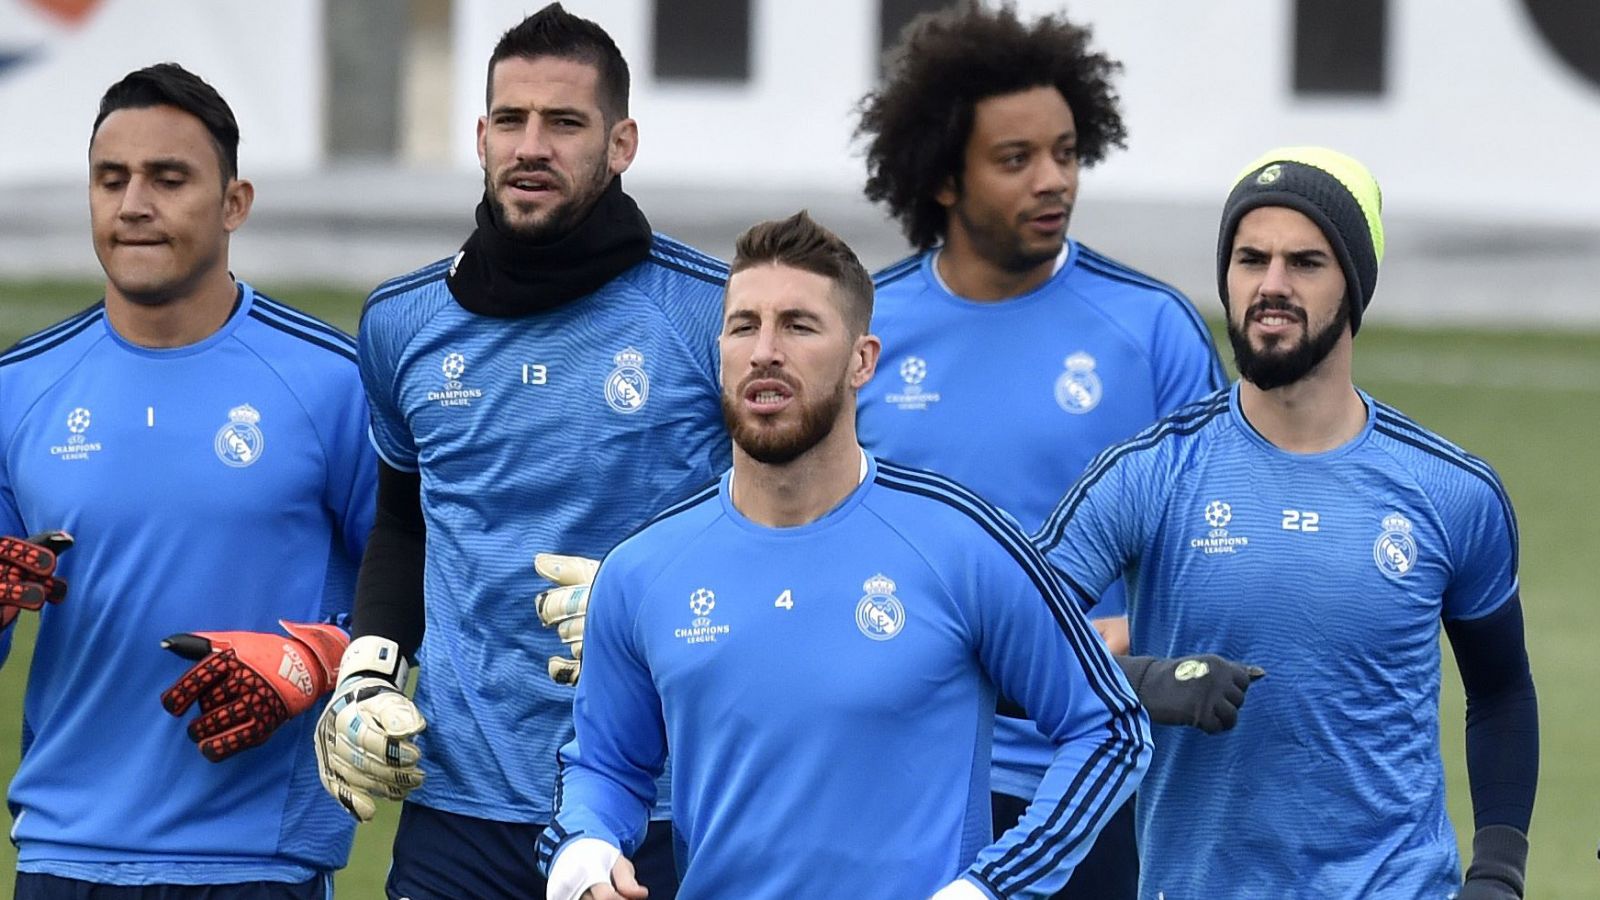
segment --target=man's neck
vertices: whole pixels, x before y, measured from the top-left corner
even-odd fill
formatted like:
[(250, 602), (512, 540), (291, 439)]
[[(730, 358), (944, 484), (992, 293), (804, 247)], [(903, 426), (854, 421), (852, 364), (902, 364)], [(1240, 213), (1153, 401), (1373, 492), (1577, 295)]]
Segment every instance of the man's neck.
[(1314, 371), (1295, 383), (1265, 391), (1245, 380), (1240, 383), (1241, 412), (1250, 425), (1272, 444), (1288, 452), (1306, 454), (1329, 451), (1344, 445), (1361, 433), (1366, 424), (1367, 410), (1350, 377), (1349, 359), (1347, 354), (1342, 360), (1328, 359)]
[(816, 521), (837, 506), (856, 489), (862, 480), (864, 459), (853, 428), (841, 425), (821, 443), (787, 464), (775, 465), (758, 462), (735, 444), (731, 488), (731, 502), (740, 513), (755, 523), (772, 528), (796, 527)]
[(156, 304), (142, 304), (129, 299), (108, 282), (105, 295), (108, 320), (117, 333), (129, 342), (142, 347), (165, 349), (191, 345), (209, 337), (225, 324), (234, 308), (239, 288), (224, 268), (219, 277), (209, 276), (194, 288)]
[(953, 230), (946, 243), (937, 253), (934, 264), (936, 272), (947, 288), (958, 296), (972, 301), (992, 302), (1010, 299), (1026, 293), (1048, 281), (1055, 271), (1057, 259), (1053, 257), (1025, 270), (1015, 271), (996, 265), (978, 253), (971, 243)]

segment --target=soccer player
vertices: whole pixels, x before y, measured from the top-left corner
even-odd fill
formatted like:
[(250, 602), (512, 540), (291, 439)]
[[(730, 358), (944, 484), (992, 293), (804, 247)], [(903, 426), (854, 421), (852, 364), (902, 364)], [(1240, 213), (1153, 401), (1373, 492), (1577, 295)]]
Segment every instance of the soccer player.
[[(1208, 329), (1181, 293), (1068, 237), (1081, 167), (1093, 165), (1123, 141), (1124, 129), (1111, 79), (1119, 65), (1091, 47), (1089, 31), (1056, 14), (1021, 22), (1013, 8), (967, 4), (916, 19), (890, 57), (885, 82), (863, 104), (859, 133), (869, 139), (867, 196), (886, 204), (919, 252), (879, 272), (873, 330), (885, 343), (888, 365), (861, 390), (859, 427), (863, 445), (883, 457), (947, 474), (977, 491), (1033, 531), (1099, 451), (1225, 384)], [(1179, 682), (1169, 661), (1123, 659), (1154, 721), (1219, 729), (1231, 724), (1249, 677), (1244, 667), (1207, 656), (1207, 676)], [(1051, 758), (1051, 746), (1014, 703), (1004, 703), (997, 721), (993, 776), (995, 833), (1015, 824)], [(1132, 898), (1138, 889), (1131, 803), (1105, 830), (1063, 897)], [(1111, 583), (1090, 614), (1115, 653), (1128, 651), (1121, 581)]]
[[(629, 866), (668, 749), (673, 755), (674, 822), (684, 839), (682, 896), (770, 898), (907, 897), (1039, 897), (1061, 884), (1112, 810), (1134, 789), (1148, 756), (1147, 719), (1071, 595), (1008, 518), (953, 481), (870, 459), (855, 439), (855, 393), (873, 374), (881, 345), (868, 331), (872, 281), (847, 245), (803, 214), (753, 227), (738, 240), (720, 336), (722, 407), (735, 446), (731, 471), (666, 512), (608, 556), (594, 586), (586, 635), (585, 672), (575, 703), (577, 740), (563, 749), (562, 805), (540, 845), (551, 870), (549, 900), (640, 898)], [(989, 843), (988, 753), (996, 691), (1026, 702), (1054, 747), (1052, 762), (1021, 824)]]
[[(1274, 674), (1251, 692), (1250, 711), (1228, 735), (1209, 737), (1178, 729), (1159, 731), (1155, 762), (1138, 798), (1143, 897), (1284, 896), (1489, 898), (1521, 896), (1538, 756), (1536, 700), (1524, 645), (1517, 573), (1517, 527), (1506, 492), (1491, 467), (1353, 386), (1352, 343), (1374, 290), (1384, 245), (1378, 184), (1360, 162), (1324, 148), (1273, 150), (1248, 166), (1226, 199), (1218, 244), (1218, 279), (1241, 381), (1102, 453), (1034, 538), (1057, 567), (1091, 593), (1126, 575), (1133, 652), (1163, 655), (1207, 639), (1225, 655), (1259, 661)], [(1462, 885), (1453, 830), (1447, 816), (1438, 735), (1440, 620), (1459, 664), (1467, 694), (1467, 759), (1476, 827), (1473, 858)]]
[[(353, 339), (234, 280), (227, 264), (230, 239), (250, 213), (254, 188), (237, 174), (238, 125), (227, 104), (210, 85), (174, 63), (134, 71), (104, 93), (88, 147), (92, 240), (106, 278), (104, 300), (0, 355), (0, 534), (64, 527), (78, 540), (57, 569), (73, 586), (68, 598), (43, 608), (24, 701), (22, 758), (7, 794), (19, 859), (14, 894), (20, 900), (90, 897), (164, 900), (325, 898), (349, 851), (354, 828), (338, 805), (319, 791), (310, 738), (317, 700), (331, 688), (346, 634), (334, 625), (349, 610), (357, 565), (373, 520), (376, 457), (366, 442), (367, 417)], [(161, 710), (182, 715), (199, 706), (187, 729)]]
[[(534, 857), (536, 837), (552, 817), (557, 749), (571, 737), (572, 687), (546, 678), (547, 659), (564, 656), (561, 634), (542, 628), (532, 596), (545, 587), (528, 564), (537, 550), (598, 558), (662, 507), (687, 495), (726, 466), (729, 450), (718, 407), (714, 343), (726, 266), (653, 231), (620, 182), (638, 147), (638, 125), (628, 114), (628, 66), (604, 29), (551, 4), (506, 32), (490, 57), (487, 111), (476, 132), (486, 188), (474, 231), (458, 254), (378, 287), (366, 304), (359, 335), (363, 375), (373, 409), (372, 437), (381, 457), (378, 521), (358, 584), (353, 642), (342, 663), (342, 684), (318, 731), (326, 785), (360, 818), (371, 818), (375, 798), (405, 798), (387, 888), (393, 897), (527, 897), (545, 891)], [(654, 898), (670, 897), (675, 883), (670, 824), (655, 823), (640, 862)], [(406, 656), (421, 662), (415, 705), (402, 694)]]

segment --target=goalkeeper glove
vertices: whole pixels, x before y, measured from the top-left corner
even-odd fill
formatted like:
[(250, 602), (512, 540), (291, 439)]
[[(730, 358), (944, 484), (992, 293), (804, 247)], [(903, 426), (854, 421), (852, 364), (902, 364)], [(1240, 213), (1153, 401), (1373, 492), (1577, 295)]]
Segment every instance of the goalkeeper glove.
[(1472, 862), (1466, 873), (1463, 886), (1456, 896), (1458, 900), (1512, 900), (1523, 897), (1525, 888), (1525, 876), (1528, 842), (1525, 834), (1509, 825), (1491, 825), (1477, 830), (1474, 835)]
[(535, 556), (535, 568), (538, 574), (558, 586), (538, 595), (535, 600), (538, 615), (543, 625), (555, 628), (563, 643), (569, 645), (571, 657), (560, 655), (549, 657), (548, 676), (558, 684), (575, 686), (581, 673), (584, 627), (591, 586), (599, 567), (598, 561), (581, 557), (540, 553)]
[(58, 603), (66, 597), (67, 582), (54, 577), (59, 554), (72, 546), (73, 539), (67, 532), (57, 530), (34, 535), (25, 540), (12, 537), (0, 537), (0, 630), (7, 626), (24, 610), (40, 610), (45, 603)]
[(376, 797), (401, 800), (425, 779), (419, 767), (420, 751), (411, 739), (426, 728), (426, 720), (402, 690), (409, 668), (395, 641), (372, 634), (352, 640), (339, 666), (340, 680), (318, 723), (314, 740), (320, 778), (325, 789), (360, 821), (370, 821), (376, 813)]
[(1247, 690), (1251, 683), (1265, 675), (1264, 669), (1234, 662), (1211, 654), (1168, 659), (1149, 657), (1117, 656), (1116, 660), (1154, 723), (1197, 727), (1210, 735), (1234, 727)]
[(198, 661), (161, 695), (161, 703), (172, 716), (181, 717), (198, 700), (200, 715), (188, 725), (188, 734), (206, 758), (215, 763), (266, 742), (281, 724), (310, 708), (332, 688), (338, 658), (350, 641), (343, 631), (332, 625), (279, 622), (289, 636), (243, 631), (181, 633), (163, 639), (161, 646), (182, 657)]

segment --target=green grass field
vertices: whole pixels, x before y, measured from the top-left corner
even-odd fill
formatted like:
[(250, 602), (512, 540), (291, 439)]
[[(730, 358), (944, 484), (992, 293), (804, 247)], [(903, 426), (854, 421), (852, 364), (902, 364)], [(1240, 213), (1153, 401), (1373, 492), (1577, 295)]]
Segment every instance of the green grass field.
[[(1371, 393), (1491, 462), (1499, 470), (1518, 509), (1522, 535), (1522, 588), (1531, 654), (1541, 698), (1542, 744), (1541, 788), (1533, 827), (1528, 897), (1549, 900), (1600, 895), (1600, 863), (1595, 860), (1596, 839), (1600, 839), (1600, 797), (1594, 753), (1600, 752), (1600, 724), (1589, 691), (1596, 687), (1592, 645), (1600, 634), (1600, 615), (1588, 553), (1600, 552), (1600, 477), (1595, 468), (1600, 422), (1600, 333), (1515, 333), (1495, 331), (1418, 331), (1372, 325), (1364, 329), (1357, 345), (1357, 380)], [(0, 347), (91, 303), (96, 289), (78, 284), (0, 284)], [(395, 817), (392, 806), (378, 822), (361, 828), (350, 865), (338, 878), (338, 889), (345, 898), (380, 897)], [(0, 672), (0, 774), (14, 771), (19, 744), (20, 708), (33, 634), (33, 616), (23, 616), (10, 664)], [(1463, 766), (1461, 688), (1445, 652), (1443, 749), (1450, 776), (1450, 808), (1458, 827), (1470, 831), (1471, 815)], [(361, 298), (351, 292), (263, 284), (276, 297), (352, 329)], [(13, 847), (0, 841), (0, 873), (10, 873), (14, 863)], [(10, 891), (10, 874), (0, 874), (0, 893)]]

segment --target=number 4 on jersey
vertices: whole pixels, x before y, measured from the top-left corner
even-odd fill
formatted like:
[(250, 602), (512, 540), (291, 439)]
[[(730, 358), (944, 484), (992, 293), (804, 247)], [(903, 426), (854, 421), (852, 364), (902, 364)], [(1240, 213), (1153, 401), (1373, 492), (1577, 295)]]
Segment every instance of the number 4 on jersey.
[(792, 594), (792, 590), (786, 589), (775, 599), (774, 606), (778, 608), (788, 609), (792, 609), (794, 605)]

